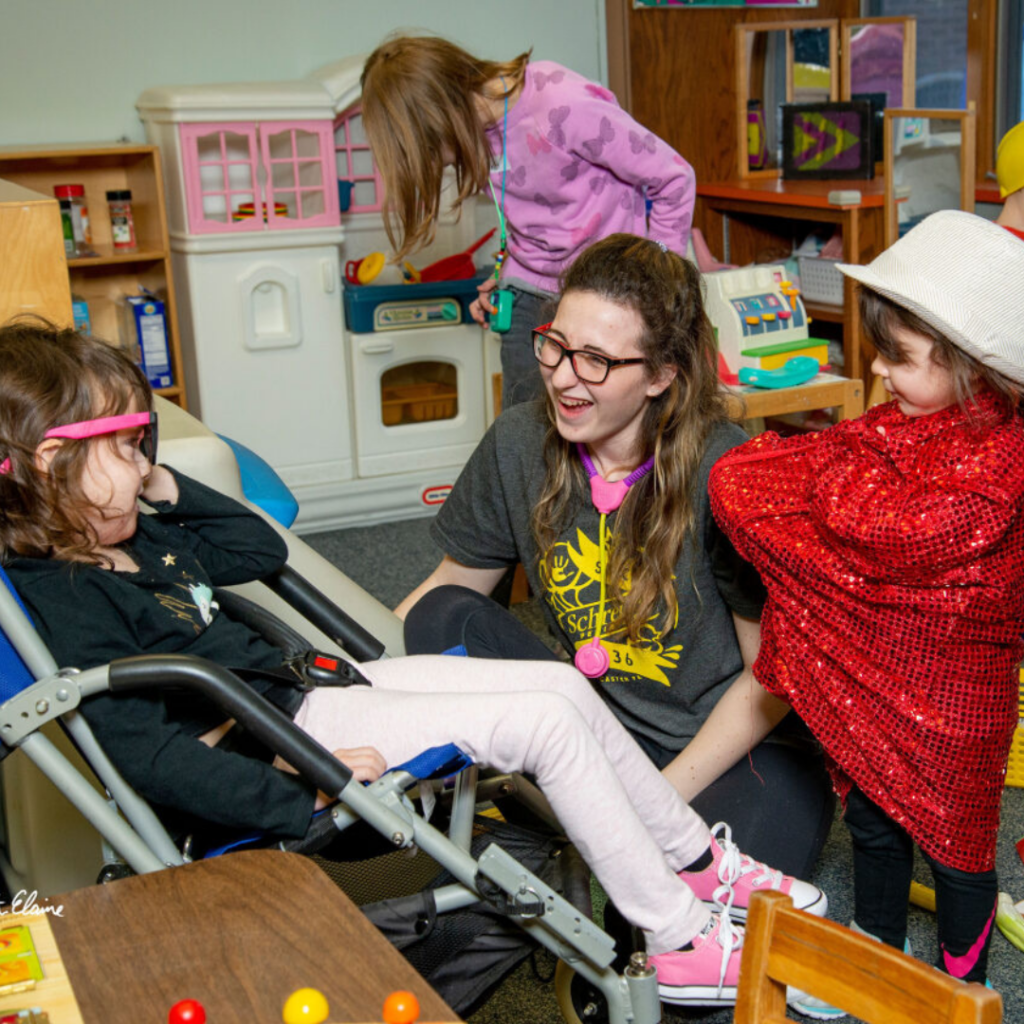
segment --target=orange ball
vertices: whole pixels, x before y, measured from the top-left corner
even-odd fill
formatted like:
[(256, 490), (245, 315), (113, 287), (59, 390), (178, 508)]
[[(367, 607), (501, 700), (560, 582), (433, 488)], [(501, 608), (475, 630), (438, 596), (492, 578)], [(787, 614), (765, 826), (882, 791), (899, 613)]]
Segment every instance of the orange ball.
[(420, 1008), (417, 997), (412, 992), (399, 990), (391, 993), (386, 999), (383, 1005), (383, 1019), (386, 1024), (415, 1024), (419, 1016)]

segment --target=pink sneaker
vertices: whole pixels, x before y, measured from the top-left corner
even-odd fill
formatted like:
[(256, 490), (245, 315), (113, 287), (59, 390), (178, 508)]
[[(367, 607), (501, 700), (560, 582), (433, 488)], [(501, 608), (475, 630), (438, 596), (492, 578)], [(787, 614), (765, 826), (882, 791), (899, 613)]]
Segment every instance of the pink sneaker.
[(756, 891), (776, 890), (790, 896), (795, 907), (817, 916), (825, 916), (828, 903), (826, 895), (815, 886), (784, 874), (741, 853), (732, 840), (730, 826), (720, 821), (711, 829), (711, 847), (713, 862), (700, 872), (681, 871), (678, 875), (709, 908), (714, 909), (719, 903), (734, 920), (745, 921), (751, 895)]
[(713, 913), (707, 925), (692, 941), (693, 948), (651, 955), (648, 961), (656, 968), (660, 999), (666, 1003), (699, 1006), (733, 1005), (736, 999), (744, 932), (742, 928), (732, 923), (726, 914), (720, 915)]

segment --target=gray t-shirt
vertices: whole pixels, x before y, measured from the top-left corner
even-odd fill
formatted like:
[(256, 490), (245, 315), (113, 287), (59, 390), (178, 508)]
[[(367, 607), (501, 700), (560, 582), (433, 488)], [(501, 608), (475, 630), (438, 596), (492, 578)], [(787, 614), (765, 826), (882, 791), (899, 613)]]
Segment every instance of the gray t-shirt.
[[(671, 751), (682, 750), (699, 729), (726, 688), (743, 669), (731, 613), (759, 618), (765, 595), (756, 571), (739, 557), (715, 523), (709, 507), (707, 483), (711, 466), (723, 453), (748, 439), (738, 426), (721, 423), (710, 432), (697, 483), (697, 550), (686, 544), (674, 571), (679, 609), (676, 626), (665, 636), (658, 636), (659, 612), (643, 631), (638, 645), (622, 643), (619, 637), (605, 643), (611, 654), (611, 668), (596, 684), (625, 726)], [(556, 542), (553, 572), (542, 581), (530, 519), (545, 479), (543, 444), (548, 425), (542, 400), (509, 408), (491, 427), (465, 467), (431, 528), (434, 541), (451, 557), (472, 568), (499, 568), (521, 562), (556, 637), (570, 654), (595, 635), (600, 600), (599, 515), (582, 489), (574, 500), (570, 522)], [(605, 620), (611, 617), (612, 587), (607, 590)], [(606, 518), (606, 534), (614, 530), (615, 513)]]

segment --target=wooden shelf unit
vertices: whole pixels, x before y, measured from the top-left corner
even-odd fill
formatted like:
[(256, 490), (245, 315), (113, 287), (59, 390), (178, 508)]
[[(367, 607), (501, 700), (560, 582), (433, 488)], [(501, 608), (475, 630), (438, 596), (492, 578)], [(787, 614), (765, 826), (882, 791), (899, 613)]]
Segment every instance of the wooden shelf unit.
[[(844, 263), (866, 264), (883, 250), (884, 181), (879, 177), (870, 180), (838, 181), (795, 181), (778, 178), (744, 179), (698, 183), (694, 223), (702, 230), (712, 250), (726, 260), (740, 265), (764, 261), (764, 252), (774, 252), (778, 261), (791, 251), (795, 237), (821, 226), (842, 229)], [(804, 300), (809, 316), (843, 326), (844, 374), (851, 379), (870, 378), (869, 369), (874, 352), (862, 336), (859, 311), (852, 280), (845, 280), (843, 305)], [(828, 202), (828, 192), (842, 188), (855, 189), (862, 195), (859, 204), (837, 206)]]
[[(106, 143), (77, 146), (0, 147), (0, 178), (50, 197), (56, 184), (83, 184), (96, 256), (68, 259), (66, 263), (72, 291), (87, 301), (93, 334), (116, 345), (119, 341), (121, 303), (124, 295), (137, 294), (141, 285), (164, 301), (174, 386), (157, 391), (183, 408), (187, 406), (166, 220), (163, 183), (158, 148), (148, 145)], [(106, 191), (125, 188), (132, 192), (132, 211), (138, 247), (134, 253), (114, 251)]]

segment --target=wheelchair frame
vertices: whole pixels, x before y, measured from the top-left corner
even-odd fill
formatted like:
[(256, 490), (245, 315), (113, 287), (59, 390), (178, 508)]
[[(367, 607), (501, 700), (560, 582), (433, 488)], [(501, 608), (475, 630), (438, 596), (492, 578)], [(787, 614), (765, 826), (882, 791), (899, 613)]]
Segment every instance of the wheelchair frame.
[[(0, 626), (36, 681), (0, 704), (0, 740), (9, 752), (19, 748), (74, 805), (135, 873), (149, 873), (187, 862), (151, 808), (128, 785), (104, 753), (78, 709), (82, 700), (96, 694), (177, 686), (204, 694), (321, 790), (338, 798), (329, 815), (338, 832), (362, 818), (397, 848), (419, 847), (458, 880), (433, 892), (439, 914), (485, 900), (494, 903), (493, 888), (500, 892), (500, 909), (605, 996), (610, 1024), (657, 1024), (661, 1017), (656, 975), (643, 953), (634, 955), (622, 976), (611, 967), (615, 954), (614, 941), (567, 900), (492, 842), (477, 859), (469, 853), (478, 771), (474, 765), (458, 776), (448, 836), (419, 815), (407, 793), (419, 780), (407, 772), (391, 772), (367, 787), (353, 782), (349, 769), (294, 725), (289, 718), (222, 667), (202, 659), (183, 656), (152, 655), (129, 658), (89, 670), (60, 669), (10, 590), (0, 585)], [(327, 627), (343, 648), (376, 658), (381, 652), (372, 637), (326, 599), (289, 569), (283, 585), (269, 585), (319, 628)], [(39, 729), (59, 718), (111, 799), (104, 799)]]

